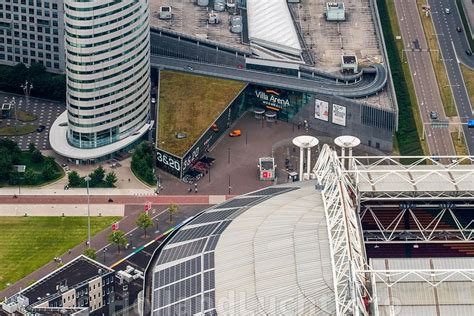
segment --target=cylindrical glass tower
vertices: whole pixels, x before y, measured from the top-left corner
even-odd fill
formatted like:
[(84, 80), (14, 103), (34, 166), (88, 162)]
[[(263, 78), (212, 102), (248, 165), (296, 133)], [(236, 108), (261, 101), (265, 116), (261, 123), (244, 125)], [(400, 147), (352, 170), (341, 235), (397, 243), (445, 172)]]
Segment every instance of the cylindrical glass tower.
[(111, 144), (128, 136), (143, 127), (149, 118), (150, 106), (149, 21), (148, 0), (64, 0), (64, 7), (66, 67), (67, 83), (68, 141), (70, 145), (80, 148), (95, 148)]

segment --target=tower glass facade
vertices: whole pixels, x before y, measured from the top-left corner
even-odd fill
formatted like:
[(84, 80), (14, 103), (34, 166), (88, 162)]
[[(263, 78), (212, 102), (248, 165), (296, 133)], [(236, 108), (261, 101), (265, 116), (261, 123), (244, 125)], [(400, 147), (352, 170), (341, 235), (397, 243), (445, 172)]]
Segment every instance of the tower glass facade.
[(73, 146), (86, 149), (104, 146), (120, 140), (137, 132), (149, 120), (150, 104), (149, 25), (148, 0), (64, 0), (65, 42), (67, 86), (68, 143)]

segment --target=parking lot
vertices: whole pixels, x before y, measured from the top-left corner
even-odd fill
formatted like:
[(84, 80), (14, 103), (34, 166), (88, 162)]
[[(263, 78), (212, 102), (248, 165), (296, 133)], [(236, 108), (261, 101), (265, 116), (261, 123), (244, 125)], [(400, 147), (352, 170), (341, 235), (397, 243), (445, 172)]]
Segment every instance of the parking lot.
[[(231, 33), (229, 29), (229, 20), (231, 16), (227, 11), (219, 12), (213, 11), (220, 18), (220, 23), (216, 24), (212, 24), (208, 23), (208, 17), (212, 10), (212, 1), (210, 1), (210, 5), (205, 7), (197, 6), (196, 1), (182, 0), (151, 0), (149, 4), (150, 12), (150, 24), (152, 25), (205, 39), (227, 44), (241, 48), (245, 47), (241, 42), (241, 37), (240, 33)], [(171, 6), (172, 14), (172, 19), (164, 20), (158, 18), (161, 6)]]
[(327, 22), (324, 15), (326, 2), (325, 0), (304, 0), (299, 4), (291, 4), (292, 10), (296, 15), (296, 22), (301, 25), (305, 42), (312, 51), (315, 58), (316, 65), (326, 71), (338, 71), (341, 61), (340, 57), (342, 53), (350, 53), (355, 54), (358, 58), (360, 63), (372, 63), (381, 61), (381, 55), (375, 31), (375, 26), (370, 9), (369, 0), (359, 0), (345, 1), (346, 17), (346, 21), (338, 22)]
[[(18, 126), (25, 124), (44, 125), (45, 129), (41, 132), (34, 131), (34, 132), (24, 135), (18, 136), (0, 136), (0, 138), (8, 138), (13, 140), (18, 143), (19, 147), (23, 150), (27, 150), (29, 143), (34, 143), (40, 150), (50, 149), (49, 142), (49, 129), (54, 121), (65, 109), (65, 104), (60, 102), (29, 97), (28, 105), (25, 97), (20, 95), (16, 95), (0, 92), (0, 103), (10, 103), (14, 97), (15, 98), (15, 102), (19, 109), (37, 116), (37, 120), (30, 122), (18, 122)], [(14, 125), (14, 119), (1, 119), (0, 126), (7, 126), (7, 124)]]

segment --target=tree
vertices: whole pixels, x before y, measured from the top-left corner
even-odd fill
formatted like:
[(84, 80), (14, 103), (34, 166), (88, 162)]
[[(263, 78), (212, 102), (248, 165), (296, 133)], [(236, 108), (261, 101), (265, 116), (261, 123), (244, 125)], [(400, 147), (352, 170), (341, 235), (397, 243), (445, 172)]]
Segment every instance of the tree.
[(90, 178), (91, 178), (90, 183), (91, 186), (93, 187), (103, 182), (105, 174), (105, 169), (101, 166), (100, 166), (93, 170), (93, 172), (89, 174)]
[(30, 154), (33, 154), (34, 151), (37, 150), (35, 145), (34, 143), (30, 143), (28, 146), (28, 150)]
[(44, 158), (44, 157), (41, 152), (41, 151), (35, 148), (33, 152), (32, 151), (32, 156), (31, 158), (34, 163), (39, 163), (43, 162)]
[(7, 159), (11, 160), (12, 165), (13, 164), (19, 164), (21, 151), (17, 143), (9, 139), (1, 139), (0, 142), (0, 149), (2, 149), (7, 150), (1, 153), (3, 157), (5, 153), (9, 158)]
[(9, 178), (9, 184), (12, 185), (18, 185), (20, 183), (21, 179), (21, 173), (15, 170), (11, 172)]
[(108, 187), (115, 187), (115, 183), (117, 182), (117, 178), (116, 174), (112, 171), (108, 173), (107, 174), (105, 179), (105, 183), (106, 181)]
[(86, 248), (83, 253), (86, 256), (93, 260), (96, 260), (97, 256), (96, 253), (96, 249), (92, 248)]
[(154, 184), (155, 180), (155, 176), (153, 166), (153, 151), (152, 144), (145, 141), (136, 146), (133, 154), (132, 159), (131, 167), (134, 173), (143, 181), (149, 184)]
[(37, 176), (35, 172), (30, 168), (26, 168), (24, 175), (24, 178), (25, 184), (30, 185), (36, 184), (37, 180)]
[(127, 240), (124, 232), (120, 230), (117, 230), (113, 232), (108, 236), (108, 241), (113, 244), (117, 245), (118, 253), (120, 253), (120, 249), (121, 245), (123, 247), (127, 244)]
[(44, 166), (42, 171), (42, 175), (45, 180), (50, 180), (54, 178), (56, 171), (56, 166), (54, 160), (54, 158), (50, 157), (46, 157), (45, 160)]
[(173, 219), (172, 215), (179, 211), (179, 206), (175, 204), (171, 204), (168, 208), (169, 217), (169, 221), (168, 221), (170, 224), (173, 223)]
[(147, 237), (147, 231), (146, 233), (147, 228), (153, 226), (153, 221), (147, 212), (142, 212), (139, 216), (136, 222), (137, 226), (143, 229), (145, 238)]
[(79, 176), (79, 174), (75, 171), (71, 171), (68, 175), (68, 185), (71, 187), (81, 187), (83, 183), (84, 179)]
[(13, 167), (12, 158), (10, 153), (8, 149), (0, 147), (0, 180), (6, 181), (8, 180)]

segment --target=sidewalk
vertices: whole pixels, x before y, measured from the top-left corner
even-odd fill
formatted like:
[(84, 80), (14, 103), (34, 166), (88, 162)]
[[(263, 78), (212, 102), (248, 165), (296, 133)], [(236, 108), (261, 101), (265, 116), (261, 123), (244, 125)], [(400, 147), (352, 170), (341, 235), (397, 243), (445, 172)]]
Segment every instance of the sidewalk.
[[(125, 217), (119, 222), (119, 229), (126, 232), (127, 239), (129, 239), (130, 247), (119, 254), (117, 251), (117, 247), (108, 243), (107, 238), (111, 232), (111, 228), (108, 228), (94, 236), (91, 241), (91, 247), (98, 250), (96, 260), (109, 266), (131, 253), (137, 248), (149, 242), (171, 227), (209, 207), (209, 205), (190, 206), (181, 206), (179, 211), (173, 215), (174, 223), (171, 225), (166, 222), (169, 216), (165, 206), (154, 206), (151, 215), (155, 210), (155, 214), (154, 226), (147, 229), (147, 239), (143, 235), (143, 230), (137, 228), (135, 222), (138, 216), (144, 209), (139, 205), (127, 205), (125, 211)], [(51, 262), (37, 270), (0, 292), (0, 300), (6, 297), (9, 297), (27, 286), (33, 280), (39, 280), (59, 267), (57, 263), (51, 257)], [(86, 247), (85, 242), (72, 249), (70, 254), (66, 252), (61, 257), (63, 263), (67, 263), (78, 256), (81, 255)], [(103, 252), (104, 247), (107, 247), (107, 252)]]

